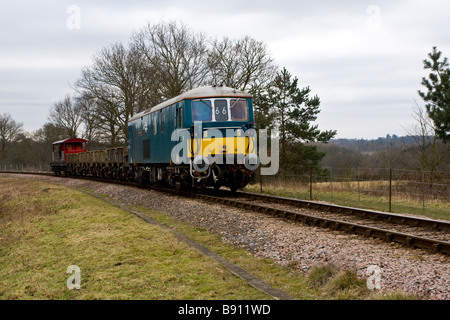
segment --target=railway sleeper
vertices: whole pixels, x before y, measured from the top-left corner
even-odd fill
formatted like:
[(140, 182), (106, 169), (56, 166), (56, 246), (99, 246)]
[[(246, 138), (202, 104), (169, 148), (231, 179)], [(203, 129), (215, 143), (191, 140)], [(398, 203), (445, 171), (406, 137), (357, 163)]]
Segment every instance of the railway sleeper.
[(297, 219), (298, 215), (296, 213), (288, 212), (284, 212), (286, 218), (287, 218), (293, 221), (297, 221)]
[(341, 223), (337, 222), (334, 222), (333, 227), (332, 225), (332, 229), (336, 231), (339, 230), (340, 230), (341, 226)]
[(331, 222), (327, 220), (323, 220), (320, 222), (320, 226), (326, 228), (330, 227), (331, 223)]
[(391, 233), (385, 233), (384, 237), (384, 241), (387, 242), (392, 242), (393, 238), (393, 234)]
[(280, 216), (280, 214), (279, 210), (270, 208), (269, 207), (268, 212), (269, 214), (273, 216), (278, 216), (276, 217)]
[(406, 237), (404, 243), (405, 246), (409, 247), (413, 247), (414, 245), (414, 239), (410, 237)]
[(441, 251), (442, 245), (440, 244), (435, 243), (437, 244), (433, 244), (431, 248), (431, 252), (434, 253), (439, 253), (437, 252)]

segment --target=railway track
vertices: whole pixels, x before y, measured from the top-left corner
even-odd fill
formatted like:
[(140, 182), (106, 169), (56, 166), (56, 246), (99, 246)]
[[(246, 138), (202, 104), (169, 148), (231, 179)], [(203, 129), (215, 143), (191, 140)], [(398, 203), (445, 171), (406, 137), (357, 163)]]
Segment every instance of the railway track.
[[(189, 196), (239, 208), (267, 214), (273, 216), (313, 226), (322, 227), (354, 234), (381, 239), (387, 242), (395, 242), (411, 248), (418, 248), (427, 250), (433, 253), (439, 252), (450, 256), (450, 245), (449, 238), (450, 222), (380, 212), (339, 206), (308, 201), (241, 192), (232, 195), (228, 192), (220, 190), (221, 196), (211, 195), (211, 191), (207, 191), (207, 194), (195, 194), (189, 193)], [(399, 231), (406, 228), (415, 233), (408, 233)], [(379, 223), (383, 223), (382, 228)], [(353, 215), (352, 219), (348, 218)]]
[[(411, 248), (419, 248), (435, 253), (450, 255), (450, 222), (423, 218), (413, 216), (394, 214), (317, 202), (258, 194), (241, 192), (232, 193), (226, 190), (219, 190), (207, 189), (200, 193), (189, 191), (170, 189), (158, 186), (138, 186), (174, 195), (202, 200), (267, 214), (312, 226), (322, 227), (354, 234), (381, 239), (387, 242), (395, 242)], [(124, 182), (96, 179), (92, 179), (97, 181), (130, 185)], [(30, 172), (0, 172), (0, 173), (37, 174)], [(54, 175), (47, 173), (38, 173), (42, 175)], [(75, 178), (87, 178), (85, 177), (71, 177)]]

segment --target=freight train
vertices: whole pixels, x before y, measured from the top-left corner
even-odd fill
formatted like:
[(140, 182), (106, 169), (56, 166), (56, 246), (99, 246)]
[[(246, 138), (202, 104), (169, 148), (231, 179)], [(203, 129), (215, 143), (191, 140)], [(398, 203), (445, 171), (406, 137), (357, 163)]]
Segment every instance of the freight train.
[(142, 184), (151, 183), (164, 183), (178, 188), (185, 187), (201, 187), (212, 186), (216, 188), (223, 186), (236, 190), (245, 187), (254, 177), (254, 172), (259, 165), (259, 160), (256, 154), (256, 134), (254, 128), (254, 120), (252, 96), (246, 92), (226, 87), (208, 86), (191, 90), (157, 105), (132, 117), (128, 122), (128, 146), (96, 151), (87, 151), (86, 140), (80, 139), (71, 139), (55, 142), (53, 146), (53, 160), (50, 166), (56, 175), (81, 175), (138, 182)]

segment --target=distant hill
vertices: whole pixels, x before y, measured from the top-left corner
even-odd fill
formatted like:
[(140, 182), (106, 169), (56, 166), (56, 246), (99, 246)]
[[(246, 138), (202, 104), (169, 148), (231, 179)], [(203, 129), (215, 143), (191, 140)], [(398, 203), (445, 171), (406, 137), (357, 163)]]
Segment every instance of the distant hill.
[(377, 139), (373, 139), (369, 140), (365, 139), (334, 139), (330, 140), (329, 144), (334, 144), (340, 147), (351, 150), (357, 151), (364, 154), (370, 154), (377, 151), (384, 150), (388, 148), (399, 147), (403, 147), (406, 145), (408, 145), (414, 141), (413, 137), (409, 136), (398, 137), (395, 133), (392, 137), (389, 133), (386, 137), (381, 137)]
[(363, 139), (333, 139), (327, 144), (318, 143), (314, 144), (320, 151), (325, 153), (324, 158), (320, 161), (321, 167), (348, 168), (355, 168), (359, 167), (374, 168), (389, 168), (419, 170), (421, 167), (422, 156), (426, 157), (426, 165), (431, 166), (432, 170), (439, 170), (444, 171), (449, 170), (450, 163), (449, 159), (450, 149), (446, 145), (439, 143), (432, 147), (433, 137), (428, 137), (424, 140), (428, 143), (424, 152), (421, 145), (422, 137), (416, 136), (407, 136), (399, 137), (395, 135), (389, 135), (371, 140)]

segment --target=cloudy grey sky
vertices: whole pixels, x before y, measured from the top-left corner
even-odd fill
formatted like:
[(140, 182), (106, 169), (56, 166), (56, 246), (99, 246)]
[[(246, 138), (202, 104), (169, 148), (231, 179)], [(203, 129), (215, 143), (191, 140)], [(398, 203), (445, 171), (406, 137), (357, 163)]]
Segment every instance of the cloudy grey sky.
[(450, 0), (416, 0), (404, 1), (382, 0), (359, 1), (229, 0), (225, 1), (203, 0), (96, 1), (60, 0), (0, 0), (0, 113), (9, 113), (30, 132), (40, 128), (47, 120), (49, 107), (56, 101), (73, 92), (71, 86), (79, 76), (81, 68), (90, 64), (93, 55), (110, 43), (120, 41), (127, 43), (132, 32), (141, 29), (146, 23), (173, 20), (181, 21), (195, 31), (203, 32), (212, 37), (228, 36), (235, 39), (248, 35), (267, 44), (277, 65), (287, 68), (290, 73), (299, 78), (300, 86), (310, 86), (312, 92), (321, 98), (321, 112), (317, 122), (322, 130), (337, 129), (339, 138), (375, 138), (389, 134), (405, 135), (405, 128), (414, 123), (411, 116), (415, 98), (420, 103), (417, 92), (421, 87), (421, 78), (426, 75), (422, 62), (434, 45), (450, 58)]

